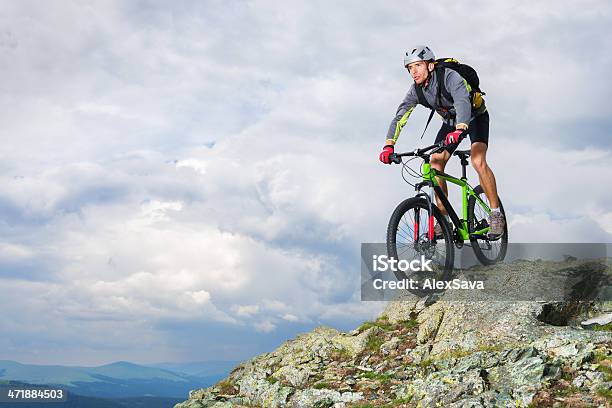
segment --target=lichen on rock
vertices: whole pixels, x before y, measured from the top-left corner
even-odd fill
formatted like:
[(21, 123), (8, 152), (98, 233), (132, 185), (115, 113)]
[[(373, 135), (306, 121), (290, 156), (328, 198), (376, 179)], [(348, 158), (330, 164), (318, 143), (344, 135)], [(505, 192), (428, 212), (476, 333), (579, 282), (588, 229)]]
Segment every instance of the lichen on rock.
[[(551, 406), (564, 400), (568, 406), (609, 407), (612, 402), (612, 334), (605, 330), (589, 330), (589, 326), (580, 325), (582, 319), (610, 309), (609, 302), (566, 303), (491, 301), (476, 301), (469, 299), (446, 299), (444, 295), (432, 301), (407, 294), (397, 300), (389, 303), (380, 318), (348, 333), (341, 333), (330, 327), (320, 327), (286, 342), (274, 351), (260, 355), (236, 367), (228, 377), (214, 387), (192, 391), (187, 400), (174, 408), (288, 407), (347, 408), (363, 406), (400, 407), (508, 407)], [(538, 269), (564, 268), (563, 263), (536, 262)], [(526, 272), (530, 266), (527, 261), (520, 261), (514, 266)], [(574, 260), (570, 260), (572, 267), (582, 267)], [(503, 265), (509, 271), (513, 264)]]

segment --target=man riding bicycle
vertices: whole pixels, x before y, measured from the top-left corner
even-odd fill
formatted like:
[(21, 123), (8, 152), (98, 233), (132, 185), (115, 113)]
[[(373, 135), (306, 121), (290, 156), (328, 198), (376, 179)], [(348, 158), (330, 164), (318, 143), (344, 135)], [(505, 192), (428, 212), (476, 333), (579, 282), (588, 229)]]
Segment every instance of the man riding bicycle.
[[(489, 238), (497, 238), (503, 234), (505, 223), (504, 218), (500, 210), (495, 177), (486, 160), (489, 135), (489, 115), (483, 100), (480, 97), (479, 103), (473, 103), (470, 92), (471, 88), (467, 81), (459, 73), (452, 69), (444, 69), (443, 86), (448, 90), (446, 95), (438, 91), (438, 80), (435, 68), (435, 54), (426, 46), (418, 46), (405, 54), (404, 63), (413, 79), (414, 83), (399, 106), (395, 117), (391, 122), (384, 147), (380, 155), (380, 161), (386, 164), (391, 164), (389, 156), (394, 152), (394, 146), (402, 129), (417, 104), (428, 105), (442, 116), (443, 122), (434, 143), (444, 142), (446, 150), (431, 156), (431, 166), (439, 171), (444, 171), (446, 164), (464, 137), (469, 135), (471, 142), (471, 156), (472, 164), (478, 174), (480, 183), (489, 201), (491, 209)], [(448, 221), (448, 213), (436, 194), (437, 206)], [(445, 181), (438, 177), (438, 183), (447, 196), (448, 189)], [(437, 224), (434, 231), (437, 237), (442, 236), (442, 228)], [(425, 100), (419, 99), (419, 92)]]

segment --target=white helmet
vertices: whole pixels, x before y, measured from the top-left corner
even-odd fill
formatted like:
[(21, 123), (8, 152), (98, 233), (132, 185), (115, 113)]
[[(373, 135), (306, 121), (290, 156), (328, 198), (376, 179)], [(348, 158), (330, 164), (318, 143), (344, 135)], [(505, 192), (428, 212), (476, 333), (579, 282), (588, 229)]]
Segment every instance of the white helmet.
[(435, 56), (432, 50), (427, 46), (423, 45), (419, 45), (415, 47), (410, 51), (407, 51), (404, 57), (404, 66), (407, 67), (411, 63), (419, 61), (426, 61), (435, 60)]

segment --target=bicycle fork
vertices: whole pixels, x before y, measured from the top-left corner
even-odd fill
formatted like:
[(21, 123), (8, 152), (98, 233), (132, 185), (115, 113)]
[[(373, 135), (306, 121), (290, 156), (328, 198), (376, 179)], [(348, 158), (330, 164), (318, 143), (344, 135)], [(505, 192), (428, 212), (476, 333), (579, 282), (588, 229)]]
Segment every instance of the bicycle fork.
[[(433, 212), (433, 202), (434, 198), (433, 197), (434, 192), (432, 182), (424, 182), (430, 186), (430, 190), (429, 194), (420, 191), (421, 185), (417, 185), (417, 191), (420, 192), (414, 196), (417, 197), (423, 197), (427, 202), (428, 209), (427, 232), (427, 237), (429, 241), (433, 241), (434, 237), (434, 221), (435, 223)], [(414, 239), (415, 243), (418, 243), (419, 234), (420, 230), (420, 211), (416, 210), (415, 212), (414, 229)]]
[(433, 201), (433, 186), (430, 190), (428, 204), (428, 212), (429, 216), (428, 229), (428, 237), (429, 241), (433, 241), (434, 237), (434, 218), (432, 205)]

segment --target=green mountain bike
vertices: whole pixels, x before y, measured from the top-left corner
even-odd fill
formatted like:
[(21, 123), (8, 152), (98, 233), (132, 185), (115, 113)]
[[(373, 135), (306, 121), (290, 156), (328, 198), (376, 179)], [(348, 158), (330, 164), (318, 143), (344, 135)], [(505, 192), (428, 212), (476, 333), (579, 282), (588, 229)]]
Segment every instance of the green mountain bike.
[[(411, 157), (403, 166), (402, 175), (405, 181), (414, 186), (417, 193), (414, 197), (405, 200), (396, 207), (389, 221), (387, 232), (387, 255), (396, 259), (415, 259), (423, 256), (433, 260), (434, 269), (431, 276), (439, 280), (447, 280), (451, 278), (454, 263), (455, 247), (460, 248), (465, 244), (471, 246), (478, 261), (485, 265), (489, 265), (502, 261), (506, 255), (508, 240), (507, 222), (502, 235), (493, 239), (488, 236), (489, 226), (488, 216), (491, 212), (489, 202), (481, 186), (473, 188), (468, 184), (466, 172), (470, 150), (455, 151), (452, 155), (460, 157), (462, 168), (462, 177), (458, 178), (432, 168), (430, 162), (430, 155), (444, 151), (442, 142), (412, 152), (391, 154), (390, 162), (401, 164), (403, 157)], [(459, 218), (437, 181), (436, 176), (462, 188), (462, 219)], [(450, 218), (452, 225), (448, 223), (434, 202), (434, 191), (438, 195)], [(423, 160), (420, 172), (408, 166), (408, 162), (419, 158)], [(404, 170), (416, 177), (422, 177), (422, 181), (413, 184), (406, 179)], [(442, 230), (442, 236), (435, 237), (434, 226), (437, 222)], [(407, 279), (406, 273), (398, 269), (395, 274), (398, 279)], [(506, 220), (505, 212), (500, 199), (500, 210)], [(421, 191), (426, 187), (430, 188), (428, 193)]]

